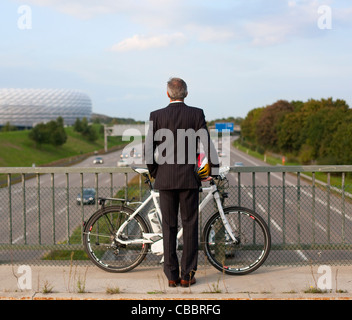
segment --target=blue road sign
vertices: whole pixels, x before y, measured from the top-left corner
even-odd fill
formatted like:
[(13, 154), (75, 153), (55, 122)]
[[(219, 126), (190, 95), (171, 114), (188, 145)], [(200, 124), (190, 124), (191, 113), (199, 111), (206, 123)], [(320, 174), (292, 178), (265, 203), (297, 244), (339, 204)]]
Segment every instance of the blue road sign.
[(215, 123), (215, 130), (219, 131), (217, 132), (227, 131), (227, 130), (231, 132), (235, 131), (234, 130), (234, 123)]

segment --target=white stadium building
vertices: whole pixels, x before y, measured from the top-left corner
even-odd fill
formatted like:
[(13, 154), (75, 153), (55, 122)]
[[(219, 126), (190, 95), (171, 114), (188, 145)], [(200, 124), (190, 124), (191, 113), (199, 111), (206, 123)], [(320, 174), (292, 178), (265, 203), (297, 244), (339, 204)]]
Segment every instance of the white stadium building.
[(45, 89), (0, 89), (0, 127), (8, 123), (14, 126), (26, 128), (32, 127), (39, 123), (45, 123), (62, 116), (65, 125), (73, 125), (77, 118), (81, 119), (86, 118), (90, 121), (92, 110), (92, 102), (88, 95), (79, 91), (75, 90)]

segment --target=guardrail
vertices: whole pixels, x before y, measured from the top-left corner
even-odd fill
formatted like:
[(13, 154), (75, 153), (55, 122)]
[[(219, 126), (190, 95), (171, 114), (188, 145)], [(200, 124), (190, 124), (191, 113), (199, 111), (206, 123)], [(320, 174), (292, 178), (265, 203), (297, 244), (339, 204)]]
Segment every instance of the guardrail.
[[(272, 236), (272, 250), (266, 263), (268, 265), (300, 265), (310, 263), (350, 264), (352, 260), (352, 208), (350, 186), (346, 183), (347, 177), (352, 170), (352, 166), (272, 166), (268, 167), (232, 167), (229, 177), (228, 196), (225, 200), (225, 206), (238, 205), (253, 208), (268, 222)], [(73, 259), (87, 264), (81, 241), (81, 234), (83, 223), (97, 208), (98, 204), (92, 200), (92, 205), (86, 205), (77, 197), (87, 188), (94, 188), (97, 196), (113, 197), (118, 194), (127, 198), (142, 198), (146, 189), (140, 177), (132, 179), (136, 174), (129, 168), (113, 168), (97, 167), (91, 168), (57, 167), (38, 167), (34, 168), (0, 168), (0, 172), (7, 181), (7, 185), (0, 189), (0, 263), (22, 263), (26, 261), (39, 264), (60, 264)], [(211, 203), (200, 219), (200, 230), (214, 209)], [(13, 183), (15, 176), (20, 176), (20, 183)], [(150, 258), (146, 263), (158, 263), (159, 258), (154, 261)], [(326, 181), (320, 181), (323, 177)]]

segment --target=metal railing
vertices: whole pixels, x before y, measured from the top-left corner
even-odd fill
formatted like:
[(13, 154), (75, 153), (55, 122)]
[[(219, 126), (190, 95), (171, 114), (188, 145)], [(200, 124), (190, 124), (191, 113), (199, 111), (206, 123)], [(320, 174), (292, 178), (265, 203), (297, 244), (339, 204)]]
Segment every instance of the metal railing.
[[(229, 175), (228, 196), (225, 200), (224, 206), (244, 206), (255, 210), (265, 219), (269, 226), (272, 238), (272, 249), (266, 265), (302, 265), (310, 263), (352, 264), (352, 198), (348, 181), (352, 166), (271, 166), (269, 167), (232, 167)], [(0, 168), (0, 173), (7, 182), (0, 190), (0, 263), (22, 263), (26, 261), (39, 264), (59, 264), (74, 259), (83, 263), (88, 263), (83, 248), (81, 235), (84, 221), (98, 208), (97, 201), (87, 199), (87, 206), (79, 196), (86, 188), (95, 189), (95, 200), (98, 196), (135, 198), (142, 199), (147, 190), (140, 177), (129, 168), (106, 168), (102, 167), (86, 168), (60, 167), (56, 168), (37, 167), (35, 168)], [(211, 203), (200, 217), (200, 232), (215, 207)], [(146, 263), (157, 263), (161, 258), (149, 259)]]

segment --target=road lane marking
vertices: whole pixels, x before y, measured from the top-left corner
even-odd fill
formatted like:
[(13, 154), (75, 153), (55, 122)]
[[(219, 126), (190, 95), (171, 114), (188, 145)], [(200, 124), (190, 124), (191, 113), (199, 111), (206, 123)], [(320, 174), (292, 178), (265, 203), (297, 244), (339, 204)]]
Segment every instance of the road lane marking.
[[(270, 218), (270, 221), (278, 231), (282, 233), (283, 231), (282, 229), (276, 222), (273, 218)], [(308, 259), (301, 250), (295, 250), (295, 251), (304, 261), (308, 261)], [(257, 205), (263, 213), (266, 213), (266, 211), (264, 207), (259, 203), (257, 203)], [(247, 192), (248, 196), (252, 199), (253, 199), (253, 195), (249, 192)], [(241, 187), (244, 187), (244, 185), (241, 185)]]
[[(24, 235), (23, 235), (21, 236), (20, 236), (13, 241), (12, 244), (15, 244), (19, 241), (23, 239), (24, 239)], [(26, 234), (26, 238), (28, 235), (28, 231)]]
[[(349, 215), (343, 212), (334, 206), (330, 205), (329, 208), (332, 211), (352, 222), (352, 217)], [(240, 154), (241, 152), (236, 149), (237, 153), (233, 150), (230, 151), (236, 156), (238, 156), (256, 166), (260, 166), (259, 165), (255, 163), (255, 162)], [(321, 197), (315, 197), (315, 201), (328, 209), (328, 203), (320, 198)], [(313, 198), (313, 194), (306, 191), (301, 188), (300, 191), (303, 194), (311, 198)], [(326, 227), (325, 229), (320, 223), (316, 222), (315, 221), (315, 225), (321, 230), (326, 233), (327, 233)], [(271, 177), (272, 176), (283, 182), (283, 178), (279, 175), (275, 173), (271, 173)], [(297, 185), (291, 182), (286, 180), (285, 183), (290, 186), (295, 187), (293, 188), (297, 189)], [(305, 261), (307, 259), (302, 252), (299, 252), (300, 255), (305, 257)], [(236, 176), (235, 179), (237, 180)], [(289, 205), (289, 202), (285, 202), (288, 203)]]
[[(277, 229), (278, 231), (282, 232), (282, 229), (276, 222), (272, 217), (270, 220)], [(257, 203), (257, 205), (263, 213), (266, 213), (266, 211), (264, 207), (259, 203)], [(247, 192), (248, 196), (252, 199), (253, 199), (253, 195), (249, 192)], [(241, 185), (241, 187), (244, 187), (244, 185)]]
[(259, 166), (258, 164), (248, 158), (244, 156), (239, 153), (238, 153), (233, 150), (231, 150), (231, 154), (232, 153), (236, 156), (237, 156), (249, 162), (255, 166)]
[(66, 207), (62, 208), (60, 211), (59, 209), (58, 215), (60, 215), (64, 212), (67, 211), (67, 208)]
[[(315, 197), (315, 201), (321, 204), (321, 205), (326, 206), (328, 205), (327, 202), (318, 197)], [(330, 205), (330, 210), (331, 210), (342, 216), (343, 214), (340, 210), (335, 207)], [(310, 193), (306, 191), (301, 188), (300, 192), (301, 192), (305, 195), (311, 198), (313, 198), (313, 194)], [(352, 217), (345, 213), (345, 218), (352, 222)], [(287, 184), (296, 188), (298, 187), (294, 184), (288, 181), (286, 181), (286, 185)], [(273, 176), (282, 181), (284, 180), (279, 176), (274, 173), (272, 173)]]
[(296, 252), (300, 255), (303, 260), (308, 261), (308, 259), (301, 250), (296, 250)]

